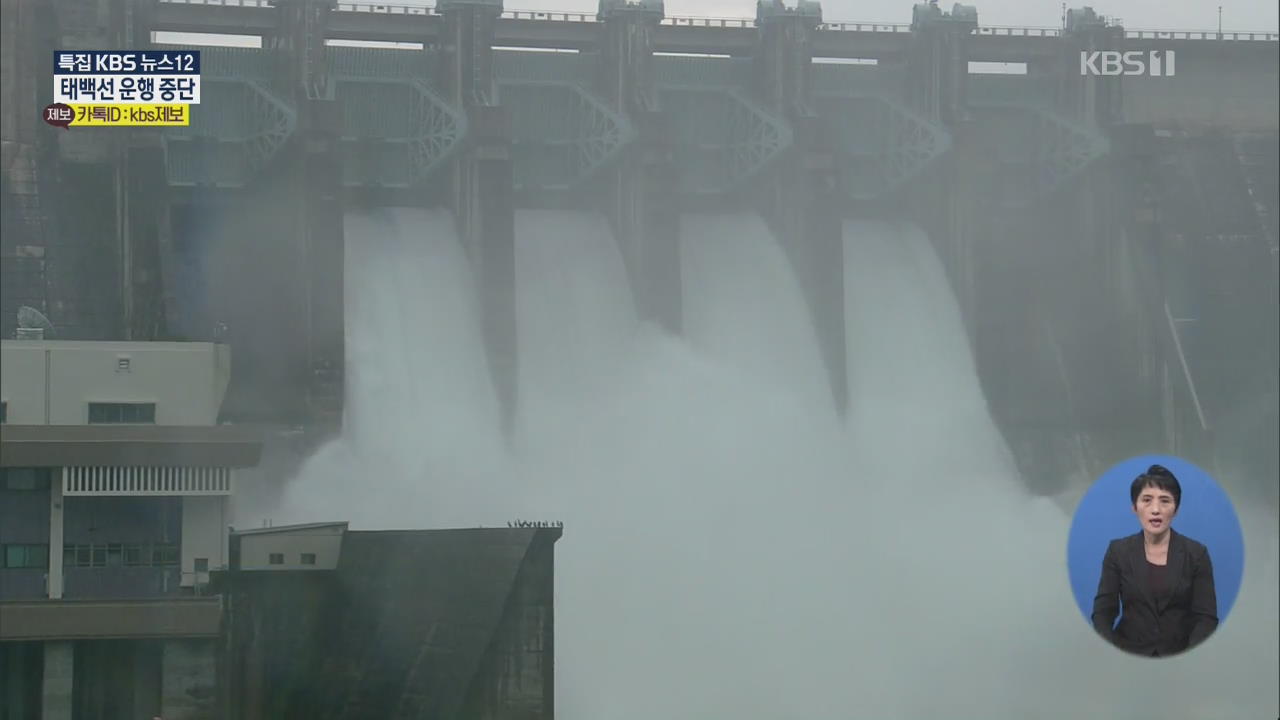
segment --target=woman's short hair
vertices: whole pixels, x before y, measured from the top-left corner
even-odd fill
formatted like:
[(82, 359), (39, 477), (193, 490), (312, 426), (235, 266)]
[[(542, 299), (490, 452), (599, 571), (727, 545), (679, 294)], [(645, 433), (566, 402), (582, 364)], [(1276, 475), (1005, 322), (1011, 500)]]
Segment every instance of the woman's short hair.
[(1180, 484), (1172, 472), (1158, 464), (1149, 467), (1146, 472), (1136, 477), (1131, 486), (1131, 504), (1136, 504), (1137, 499), (1142, 490), (1149, 486), (1169, 492), (1173, 497), (1175, 505), (1175, 510), (1180, 506), (1181, 492)]

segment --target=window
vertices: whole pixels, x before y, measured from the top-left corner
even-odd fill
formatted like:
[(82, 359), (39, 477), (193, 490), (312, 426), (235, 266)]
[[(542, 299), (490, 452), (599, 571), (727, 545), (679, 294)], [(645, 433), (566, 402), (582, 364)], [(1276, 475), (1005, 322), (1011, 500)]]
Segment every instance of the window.
[(301, 564), (306, 565), (316, 565), (316, 553), (301, 553)]
[(88, 423), (93, 424), (155, 424), (155, 403), (96, 403), (90, 402), (88, 408)]
[(11, 569), (26, 568), (46, 569), (48, 565), (49, 546), (45, 544), (5, 544), (3, 548), (3, 567)]
[(49, 489), (50, 479), (50, 471), (46, 468), (4, 468), (0, 473), (3, 479), (0, 483), (0, 488), (11, 490), (27, 490), (40, 491)]
[(179, 564), (179, 554), (177, 545), (155, 545), (152, 549), (152, 566), (171, 566)]
[(7, 422), (7, 401), (0, 401), (0, 424)]
[(209, 562), (207, 558), (194, 558), (194, 571), (198, 573), (204, 573), (209, 571)]
[(176, 544), (159, 544), (149, 545), (112, 543), (114, 544), (94, 544), (64, 545), (63, 563), (65, 567), (117, 567), (121, 566), (136, 567), (161, 567), (178, 565), (179, 549)]
[(144, 554), (144, 548), (140, 545), (125, 545), (123, 551), (124, 566), (142, 566), (148, 564), (145, 560), (148, 556)]
[(284, 557), (283, 553), (269, 553), (269, 564), (276, 565), (280, 565), (284, 564)]

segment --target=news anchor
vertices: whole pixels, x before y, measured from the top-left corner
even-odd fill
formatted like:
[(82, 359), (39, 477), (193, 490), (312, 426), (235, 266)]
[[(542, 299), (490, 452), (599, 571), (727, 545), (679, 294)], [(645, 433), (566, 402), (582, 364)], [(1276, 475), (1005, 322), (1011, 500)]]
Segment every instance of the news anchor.
[(1145, 656), (1170, 656), (1187, 650), (1205, 640), (1218, 627), (1217, 605), (1212, 565), (1207, 548), (1201, 543), (1175, 532), (1171, 526), (1180, 506), (1182, 488), (1173, 473), (1159, 465), (1154, 465), (1132, 482), (1130, 490), (1132, 509), (1142, 527), (1139, 533), (1111, 541), (1105, 554), (1092, 612), (1092, 622), (1096, 631), (1121, 650)]

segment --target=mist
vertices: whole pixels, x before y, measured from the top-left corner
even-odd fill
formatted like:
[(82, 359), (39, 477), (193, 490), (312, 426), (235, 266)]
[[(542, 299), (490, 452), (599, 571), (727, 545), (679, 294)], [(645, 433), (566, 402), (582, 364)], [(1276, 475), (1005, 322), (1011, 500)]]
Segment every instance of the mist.
[(274, 521), (350, 520), (353, 529), (503, 526), (511, 519), (564, 521), (564, 535), (556, 547), (556, 706), (566, 720), (988, 717), (993, 718), (1256, 718), (1277, 714), (1279, 546), (1275, 513), (1265, 506), (1239, 506), (1246, 542), (1245, 586), (1232, 613), (1209, 641), (1185, 656), (1158, 661), (1123, 656), (1094, 635), (1072, 600), (1065, 558), (1069, 516), (1050, 498), (1028, 494), (986, 407), (958, 309), (928, 237), (910, 224), (850, 222), (845, 225), (850, 412), (842, 421), (831, 401), (812, 323), (778, 242), (754, 215), (688, 216), (681, 219), (686, 334), (675, 338), (637, 319), (619, 252), (603, 217), (578, 212), (516, 211), (520, 397), (514, 437), (506, 443), (487, 369), (468, 267), (448, 211), (387, 208), (346, 216), (348, 397), (344, 436), (318, 451), (290, 483)]

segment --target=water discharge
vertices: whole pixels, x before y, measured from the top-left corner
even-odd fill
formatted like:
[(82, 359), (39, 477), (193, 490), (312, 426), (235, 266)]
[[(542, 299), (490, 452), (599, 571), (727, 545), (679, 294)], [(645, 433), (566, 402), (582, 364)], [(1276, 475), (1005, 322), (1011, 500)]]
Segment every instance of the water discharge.
[(619, 252), (602, 217), (558, 212), (520, 212), (516, 222), (521, 394), (516, 436), (505, 450), (476, 321), (467, 266), (449, 215), (405, 208), (347, 217), (349, 393), (346, 436), (317, 453), (290, 486), (279, 520), (351, 519), (353, 528), (499, 526), (514, 517), (564, 520), (566, 529), (557, 549), (557, 712), (568, 720), (771, 720), (801, 718), (1257, 718), (1276, 714), (1278, 536), (1273, 514), (1242, 508), (1248, 556), (1245, 587), (1229, 621), (1196, 653), (1158, 662), (1122, 656), (1091, 635), (1073, 603), (1064, 567), (1068, 517), (1048, 499), (1027, 496), (986, 408), (956, 306), (928, 239), (911, 225), (847, 223), (846, 274), (851, 410), (844, 422), (832, 410), (811, 323), (784, 256), (757, 218), (712, 216), (682, 219), (687, 338), (672, 338), (637, 320)]

